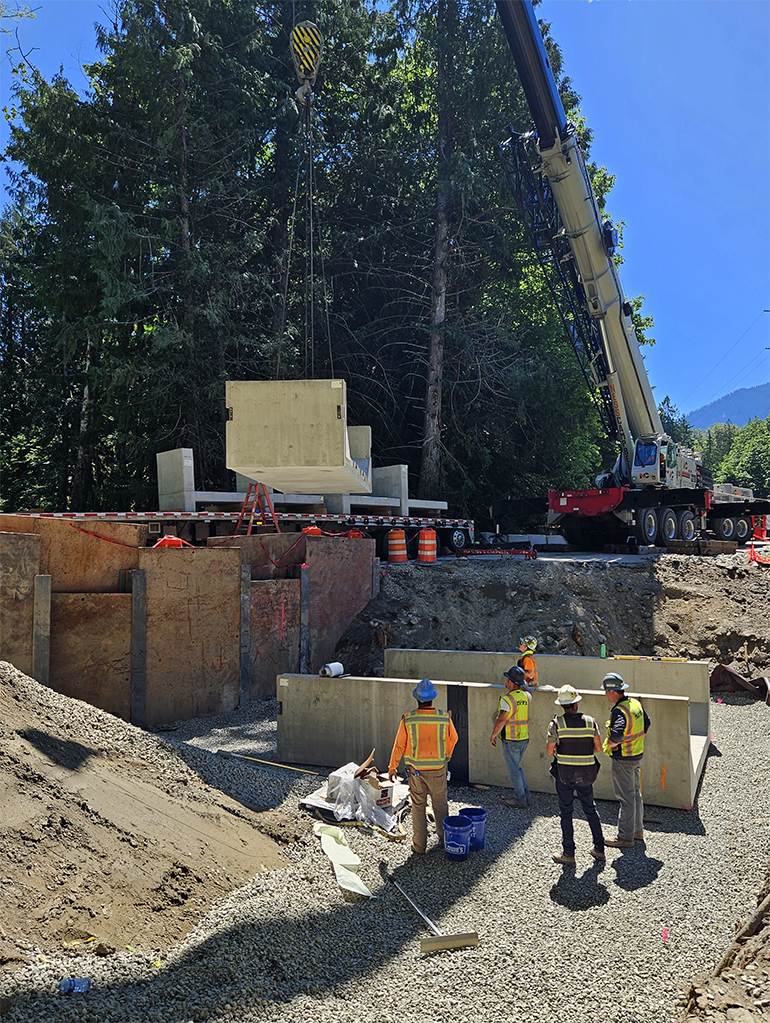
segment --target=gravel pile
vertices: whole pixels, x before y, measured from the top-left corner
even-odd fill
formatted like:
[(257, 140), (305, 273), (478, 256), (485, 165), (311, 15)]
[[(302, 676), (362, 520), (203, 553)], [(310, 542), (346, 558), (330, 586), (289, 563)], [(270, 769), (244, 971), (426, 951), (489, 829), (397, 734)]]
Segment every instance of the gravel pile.
[[(608, 849), (606, 866), (594, 863), (588, 853), (590, 838), (586, 821), (576, 822), (578, 868), (558, 867), (549, 857), (560, 846), (556, 795), (536, 794), (529, 810), (513, 810), (499, 802), (503, 790), (450, 789), (450, 811), (472, 804), (487, 809), (487, 847), (461, 863), (449, 863), (431, 839), (426, 856), (409, 855), (409, 817), (406, 841), (396, 842), (354, 827), (346, 830), (350, 845), (362, 860), (360, 875), (377, 897), (371, 901), (346, 894), (338, 887), (318, 841), (309, 831), (288, 849), (290, 867), (258, 876), (214, 907), (186, 939), (161, 959), (123, 950), (109, 957), (80, 956), (76, 972), (93, 980), (88, 994), (58, 995), (56, 982), (73, 971), (72, 959), (44, 956), (2, 979), (2, 994), (13, 996), (8, 1023), (107, 1023), (255, 1021), (361, 1023), (491, 1020), (499, 1016), (524, 1021), (598, 1019), (612, 1023), (660, 1023), (680, 1016), (676, 1001), (693, 976), (720, 960), (740, 918), (750, 914), (765, 870), (770, 832), (770, 710), (739, 694), (712, 703), (713, 744), (699, 798), (693, 811), (647, 807), (646, 842), (626, 851)], [(318, 785), (318, 778), (218, 757), (221, 749), (275, 760), (275, 704), (267, 701), (219, 718), (188, 722), (161, 737), (142, 734), (95, 710), (92, 717), (104, 740), (178, 775), (184, 761), (205, 780), (250, 805), (278, 807), (295, 816), (298, 799)], [(478, 931), (480, 946), (422, 956), (418, 945), (425, 926), (381, 873), (382, 863), (445, 933)], [(752, 987), (756, 1015), (769, 1014), (770, 990), (760, 982)], [(600, 815), (610, 835), (616, 804), (600, 803)]]

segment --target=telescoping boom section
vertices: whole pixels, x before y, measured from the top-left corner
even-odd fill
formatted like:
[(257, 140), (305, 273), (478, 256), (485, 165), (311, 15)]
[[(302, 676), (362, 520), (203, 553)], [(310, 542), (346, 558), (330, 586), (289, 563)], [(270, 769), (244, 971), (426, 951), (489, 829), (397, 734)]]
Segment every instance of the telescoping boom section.
[(547, 263), (547, 277), (587, 378), (599, 391), (602, 418), (611, 437), (619, 442), (620, 454), (612, 482), (648, 486), (695, 486), (687, 477), (676, 474), (676, 458), (668, 454), (669, 439), (664, 433), (633, 326), (632, 306), (625, 298), (613, 257), (617, 236), (611, 222), (602, 220), (574, 125), (567, 120), (531, 3), (526, 0), (498, 0), (497, 6), (535, 124), (535, 132), (515, 136), (502, 146), (503, 164), (542, 263)]

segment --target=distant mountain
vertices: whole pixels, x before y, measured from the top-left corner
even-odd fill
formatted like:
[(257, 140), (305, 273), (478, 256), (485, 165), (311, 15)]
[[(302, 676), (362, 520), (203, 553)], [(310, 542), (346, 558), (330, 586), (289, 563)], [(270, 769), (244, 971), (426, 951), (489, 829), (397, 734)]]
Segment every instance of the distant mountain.
[(735, 425), (741, 427), (754, 418), (766, 419), (770, 413), (770, 385), (766, 383), (749, 388), (738, 389), (721, 398), (687, 414), (687, 419), (694, 428), (705, 430), (715, 424), (729, 421)]

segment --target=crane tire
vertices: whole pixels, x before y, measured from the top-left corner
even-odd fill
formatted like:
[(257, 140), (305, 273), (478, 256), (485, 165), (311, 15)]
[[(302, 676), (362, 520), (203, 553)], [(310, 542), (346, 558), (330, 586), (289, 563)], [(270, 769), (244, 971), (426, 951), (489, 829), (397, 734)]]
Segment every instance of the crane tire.
[(677, 518), (677, 533), (680, 539), (686, 541), (690, 541), (694, 540), (696, 531), (696, 522), (694, 514), (690, 511), (686, 509), (679, 512)]
[(639, 544), (644, 546), (655, 545), (658, 538), (659, 526), (658, 511), (654, 507), (637, 510), (636, 517), (635, 534)]
[(660, 543), (665, 545), (669, 542), (678, 538), (678, 523), (676, 513), (670, 508), (661, 508), (658, 513), (658, 534)]
[(739, 544), (744, 544), (751, 538), (753, 531), (752, 521), (750, 517), (744, 515), (737, 518), (735, 527), (736, 531), (735, 538)]
[(730, 516), (715, 520), (714, 529), (719, 540), (726, 541), (732, 541), (736, 540), (736, 519)]

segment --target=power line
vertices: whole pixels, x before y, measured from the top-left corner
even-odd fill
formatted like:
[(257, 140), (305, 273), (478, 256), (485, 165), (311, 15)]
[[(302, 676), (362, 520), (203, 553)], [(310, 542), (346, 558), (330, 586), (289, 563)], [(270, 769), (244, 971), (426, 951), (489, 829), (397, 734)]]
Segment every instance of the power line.
[(712, 368), (685, 397), (682, 401), (683, 406), (691, 395), (708, 379), (724, 360), (737, 346), (740, 342), (759, 320), (763, 314), (770, 311), (770, 310), (762, 310), (750, 325), (740, 336), (732, 346), (725, 352), (721, 358)]

